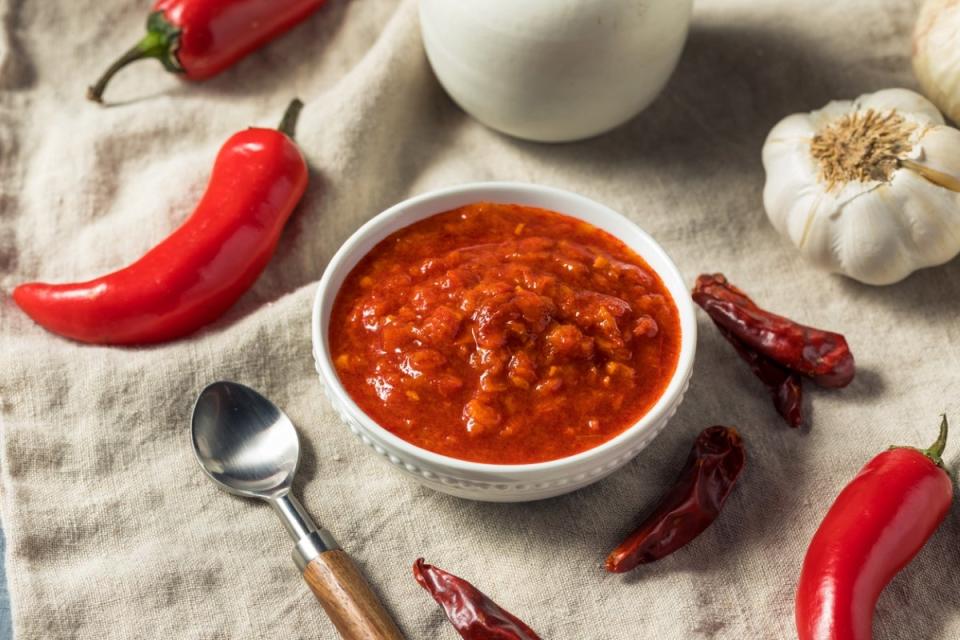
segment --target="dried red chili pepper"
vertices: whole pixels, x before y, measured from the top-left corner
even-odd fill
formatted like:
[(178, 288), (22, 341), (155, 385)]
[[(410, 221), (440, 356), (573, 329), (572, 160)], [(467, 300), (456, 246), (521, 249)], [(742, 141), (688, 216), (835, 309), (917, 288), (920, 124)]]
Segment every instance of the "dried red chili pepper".
[(855, 371), (854, 359), (843, 335), (802, 325), (786, 318), (761, 309), (744, 293), (730, 284), (722, 274), (699, 275), (692, 297), (710, 316), (715, 323), (728, 331), (747, 347), (792, 371), (810, 378), (820, 386), (831, 388), (847, 386), (853, 378)]
[(800, 376), (792, 372), (746, 346), (732, 334), (721, 326), (717, 325), (719, 331), (731, 344), (743, 360), (747, 362), (754, 374), (766, 385), (770, 392), (776, 409), (792, 428), (797, 428), (803, 423), (802, 402), (802, 386)]
[(183, 336), (216, 319), (248, 289), (269, 261), (288, 218), (305, 191), (308, 177), (307, 164), (291, 136), (301, 102), (296, 99), (287, 110), (279, 130), (251, 127), (232, 136), (220, 150), (204, 195), (191, 216), (174, 232), (132, 265), (88, 282), (64, 284), (28, 283), (14, 288), (13, 299), (33, 320), (52, 332), (83, 342), (107, 344), (130, 344), (159, 342)]
[(107, 84), (118, 71), (134, 61), (149, 58), (157, 58), (168, 71), (179, 73), (192, 80), (201, 80), (220, 72), (241, 58), (299, 23), (322, 5), (326, 0), (156, 0), (147, 21), (147, 35), (136, 45), (110, 66), (100, 79), (88, 89), (87, 98), (100, 102)]
[(610, 553), (605, 562), (606, 571), (617, 573), (626, 572), (641, 564), (649, 563), (667, 556), (690, 542), (707, 529), (718, 516), (745, 464), (745, 451), (741, 438), (735, 429), (722, 426), (713, 426), (704, 430), (696, 440), (683, 470), (672, 488), (632, 534)]
[(870, 640), (876, 603), (884, 587), (917, 554), (947, 515), (953, 499), (953, 482), (943, 466), (942, 455), (947, 440), (947, 422), (944, 416), (937, 442), (926, 451), (907, 447), (894, 447), (874, 457), (839, 494), (812, 539), (805, 558), (797, 590), (795, 614), (799, 640)]
[(425, 563), (420, 557), (414, 562), (413, 573), (418, 583), (431, 594), (436, 601), (444, 609), (448, 619), (463, 639), (470, 640), (540, 640), (539, 636), (526, 624), (510, 613), (503, 609), (470, 583), (443, 570)]

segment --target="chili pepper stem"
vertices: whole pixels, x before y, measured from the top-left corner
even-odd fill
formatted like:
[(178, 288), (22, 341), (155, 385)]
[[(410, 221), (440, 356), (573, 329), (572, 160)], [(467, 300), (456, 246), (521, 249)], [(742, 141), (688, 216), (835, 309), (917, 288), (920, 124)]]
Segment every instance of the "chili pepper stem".
[(299, 116), (304, 104), (299, 98), (294, 98), (288, 106), (277, 128), (280, 132), (292, 139), (295, 137), (295, 132), (296, 126)]
[(942, 455), (946, 445), (948, 434), (948, 423), (945, 413), (941, 420), (939, 436), (932, 446), (925, 450), (920, 451), (926, 456), (939, 466), (943, 467)]
[(134, 61), (154, 57), (160, 58), (161, 53), (157, 47), (157, 37), (153, 34), (148, 34), (147, 36), (112, 64), (95, 83), (87, 89), (87, 99), (102, 104), (102, 97), (108, 83), (117, 72)]
[(95, 84), (87, 88), (87, 98), (95, 102), (102, 103), (102, 97), (107, 85), (116, 73), (133, 62), (144, 59), (153, 58), (160, 60), (164, 67), (170, 71), (179, 72), (183, 70), (176, 57), (176, 50), (178, 46), (180, 31), (165, 19), (162, 12), (153, 12), (147, 20), (147, 33), (145, 37), (107, 68)]
[(928, 449), (921, 449), (916, 447), (902, 446), (890, 446), (890, 450), (905, 448), (916, 451), (926, 457), (937, 466), (946, 471), (942, 457), (947, 442), (948, 434), (948, 422), (945, 414), (942, 414), (939, 434), (937, 439)]

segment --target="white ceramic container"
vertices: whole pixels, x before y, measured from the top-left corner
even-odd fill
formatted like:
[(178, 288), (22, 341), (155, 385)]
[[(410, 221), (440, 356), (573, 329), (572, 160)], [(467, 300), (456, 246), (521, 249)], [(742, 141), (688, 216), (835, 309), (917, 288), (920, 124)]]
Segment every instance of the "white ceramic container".
[(624, 123), (649, 105), (662, 89), (676, 65), (686, 39), (693, 0), (419, 0), (421, 31), (427, 56), (441, 84), (461, 107), (487, 126), (520, 138), (549, 142), (569, 141), (594, 136)]
[[(680, 405), (691, 376), (697, 340), (697, 330), (693, 306), (687, 287), (673, 262), (654, 239), (620, 214), (583, 196), (553, 188), (529, 184), (496, 182), (469, 184), (426, 193), (398, 203), (367, 222), (345, 242), (327, 266), (315, 298), (312, 319), (312, 335), (315, 363), (327, 396), (348, 427), (379, 456), (405, 474), (438, 491), (465, 498), (490, 501), (515, 502), (541, 499), (567, 493), (599, 480), (633, 459), (665, 426)], [(662, 397), (639, 421), (614, 438), (588, 451), (553, 461), (519, 465), (498, 465), (465, 461), (430, 452), (405, 441), (378, 425), (355, 404), (340, 382), (335, 370), (328, 342), (330, 317), (335, 297), (347, 275), (364, 255), (390, 234), (426, 217), (477, 201), (523, 204), (544, 208), (582, 219), (614, 235), (646, 260), (660, 276), (678, 307), (682, 337), (677, 368)]]

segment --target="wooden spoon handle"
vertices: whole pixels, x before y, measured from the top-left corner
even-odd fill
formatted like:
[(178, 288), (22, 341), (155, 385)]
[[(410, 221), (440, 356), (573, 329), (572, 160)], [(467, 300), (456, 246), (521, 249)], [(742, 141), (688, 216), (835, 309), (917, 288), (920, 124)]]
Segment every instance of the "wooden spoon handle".
[(303, 573), (304, 578), (344, 640), (405, 640), (400, 631), (349, 556), (341, 548), (324, 552), (309, 562)]

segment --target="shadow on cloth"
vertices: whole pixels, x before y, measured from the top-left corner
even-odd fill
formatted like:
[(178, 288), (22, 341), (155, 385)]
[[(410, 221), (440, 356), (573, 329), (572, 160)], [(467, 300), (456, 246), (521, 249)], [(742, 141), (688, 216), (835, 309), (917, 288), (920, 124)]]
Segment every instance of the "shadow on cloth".
[(532, 155), (549, 154), (551, 161), (563, 165), (601, 164), (610, 165), (655, 163), (659, 169), (669, 170), (671, 166), (697, 164), (705, 171), (744, 174), (747, 166), (760, 164), (760, 149), (771, 127), (788, 114), (821, 107), (831, 99), (847, 97), (875, 88), (862, 82), (845, 82), (842, 86), (819, 71), (832, 62), (819, 56), (817, 51), (776, 32), (744, 29), (733, 26), (721, 28), (693, 25), (677, 69), (660, 97), (636, 118), (607, 134), (576, 144), (548, 146), (514, 140), (517, 147)]
[(952, 325), (960, 309), (960, 261), (956, 258), (946, 264), (917, 271), (901, 282), (885, 286), (874, 286), (862, 284), (844, 276), (831, 276), (842, 279), (843, 292), (854, 306), (862, 302), (887, 306), (891, 312), (910, 321), (925, 320), (932, 324), (941, 322), (946, 326)]
[(8, 90), (28, 89), (36, 83), (37, 74), (33, 64), (25, 53), (18, 34), (19, 15), (24, 4), (24, 0), (11, 0), (7, 4), (6, 11), (1, 15), (0, 28), (0, 88)]

